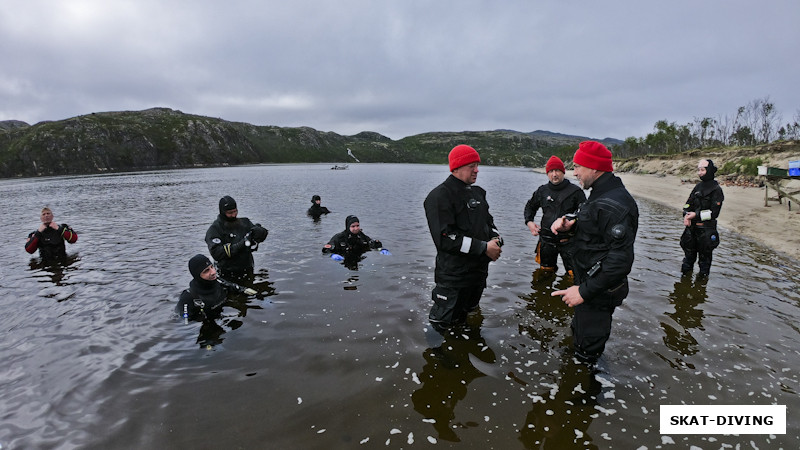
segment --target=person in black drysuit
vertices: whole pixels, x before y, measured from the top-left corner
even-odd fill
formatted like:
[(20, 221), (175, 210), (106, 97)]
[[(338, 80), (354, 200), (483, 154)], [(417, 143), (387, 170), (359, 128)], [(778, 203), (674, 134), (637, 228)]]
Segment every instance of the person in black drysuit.
[(489, 263), (498, 259), (501, 253), (502, 240), (496, 228), (486, 200), (486, 191), (475, 185), (480, 159), (478, 152), (474, 148), (462, 144), (453, 148), (448, 156), (451, 175), (429, 193), (424, 202), (424, 207), (431, 236), (436, 247), (435, 286), (432, 293), (433, 304), (429, 314), (429, 320), (435, 330), (439, 332), (465, 323), (469, 312), (478, 308), (480, 299), (485, 288)]
[(714, 179), (717, 169), (712, 160), (706, 159), (698, 162), (698, 175), (701, 180), (693, 189), (683, 208), (683, 222), (686, 227), (680, 239), (680, 244), (685, 254), (681, 268), (681, 273), (688, 273), (692, 271), (695, 262), (699, 256), (699, 276), (709, 276), (712, 259), (712, 252), (719, 244), (719, 234), (716, 226), (724, 198), (723, 192), (718, 182)]
[[(565, 168), (561, 159), (556, 156), (551, 156), (546, 165), (546, 173), (550, 182), (539, 187), (525, 205), (524, 214), (524, 219), (533, 236), (538, 236), (539, 240), (536, 249), (536, 260), (540, 265), (542, 270), (555, 272), (557, 268), (557, 259), (560, 253), (566, 273), (572, 274), (572, 265), (570, 256), (566, 253), (566, 244), (570, 237), (567, 233), (557, 237), (552, 232), (550, 228), (554, 220), (568, 213), (574, 213), (586, 199), (585, 195), (580, 187), (564, 179)], [(542, 210), (541, 227), (535, 223), (535, 216), (540, 207)]]
[(190, 283), (188, 288), (182, 292), (175, 310), (177, 314), (187, 320), (199, 320), (214, 319), (220, 316), (221, 311), (229, 293), (235, 293), (256, 294), (254, 290), (246, 288), (219, 278), (216, 270), (209, 258), (201, 254), (197, 254), (189, 260), (188, 267), (193, 279)]
[(313, 218), (318, 219), (322, 215), (330, 213), (329, 209), (325, 207), (321, 206), (321, 197), (318, 195), (313, 195), (311, 200), (312, 206), (308, 209), (307, 214)]
[(254, 225), (247, 217), (238, 217), (238, 210), (235, 200), (228, 195), (219, 200), (219, 214), (217, 218), (208, 229), (205, 238), (210, 253), (218, 265), (222, 277), (240, 280), (247, 278), (252, 278), (254, 263), (252, 252), (258, 250), (258, 245), (266, 239), (268, 231), (258, 223)]
[(345, 230), (334, 235), (327, 244), (323, 248), (321, 252), (340, 255), (346, 258), (352, 256), (356, 257), (372, 249), (380, 249), (382, 245), (381, 241), (372, 239), (361, 231), (359, 218), (353, 215), (348, 215), (345, 221)]
[(574, 270), (574, 285), (564, 290), (554, 291), (551, 295), (560, 296), (567, 305), (575, 309), (571, 325), (576, 357), (583, 362), (593, 365), (602, 354), (611, 332), (612, 316), (616, 307), (620, 305), (629, 292), (627, 276), (631, 271), (634, 259), (634, 243), (638, 229), (638, 206), (619, 178), (614, 175), (610, 151), (598, 141), (583, 141), (573, 157), (575, 175), (584, 189), (592, 189), (587, 201), (581, 205), (574, 220), (563, 216), (554, 222), (551, 229), (556, 235), (573, 230), (576, 234), (569, 242), (569, 251), (573, 258)]
[(43, 263), (62, 262), (67, 260), (66, 248), (65, 241), (71, 244), (76, 242), (78, 238), (78, 234), (67, 224), (59, 224), (53, 220), (54, 216), (50, 208), (44, 206), (40, 215), (41, 223), (37, 229), (29, 234), (25, 244), (25, 249), (28, 253), (33, 254), (38, 250)]

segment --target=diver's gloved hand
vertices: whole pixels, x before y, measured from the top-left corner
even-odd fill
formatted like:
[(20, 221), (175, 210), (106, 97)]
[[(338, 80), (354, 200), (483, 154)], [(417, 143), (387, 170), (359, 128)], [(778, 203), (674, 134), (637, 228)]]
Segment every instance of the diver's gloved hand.
[(235, 243), (230, 244), (230, 251), (231, 255), (235, 254), (241, 251), (246, 248), (249, 249), (249, 237), (247, 234), (243, 239)]
[(259, 224), (255, 224), (255, 226), (250, 230), (249, 234), (254, 241), (259, 243), (264, 241), (268, 235), (268, 230), (263, 227)]
[(382, 249), (381, 251), (380, 249), (380, 254), (387, 255), (391, 255), (391, 253), (386, 249)]
[(251, 288), (246, 288), (243, 290), (244, 294), (250, 295), (254, 295), (257, 294), (257, 291)]
[(331, 259), (332, 259), (336, 261), (342, 261), (345, 259), (344, 256), (334, 253), (332, 254), (331, 255)]
[(243, 239), (244, 245), (246, 247), (251, 251), (256, 251), (258, 248), (259, 243), (260, 242), (255, 239), (254, 239), (252, 230), (246, 234)]

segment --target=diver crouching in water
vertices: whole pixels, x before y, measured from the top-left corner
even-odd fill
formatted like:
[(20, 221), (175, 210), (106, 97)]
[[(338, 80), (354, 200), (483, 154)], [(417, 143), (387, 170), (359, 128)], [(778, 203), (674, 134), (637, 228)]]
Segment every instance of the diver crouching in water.
[(357, 269), (357, 263), (362, 259), (362, 255), (367, 252), (374, 249), (380, 250), (382, 254), (390, 254), (388, 250), (382, 249), (383, 244), (378, 240), (374, 240), (368, 236), (362, 231), (358, 217), (350, 214), (345, 220), (345, 230), (334, 235), (326, 245), (322, 249), (322, 254), (331, 254), (333, 259), (344, 261), (346, 267), (353, 269)]
[(193, 278), (188, 288), (181, 293), (176, 309), (177, 314), (187, 320), (198, 320), (213, 319), (219, 317), (229, 294), (243, 293), (249, 295), (256, 294), (256, 291), (219, 278), (215, 267), (209, 258), (201, 254), (197, 254), (189, 260), (188, 267)]

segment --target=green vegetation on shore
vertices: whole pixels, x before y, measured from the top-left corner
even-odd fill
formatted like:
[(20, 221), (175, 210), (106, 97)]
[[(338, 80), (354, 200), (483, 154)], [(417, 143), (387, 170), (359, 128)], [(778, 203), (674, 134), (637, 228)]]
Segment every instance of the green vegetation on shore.
[(657, 121), (654, 126), (654, 132), (640, 138), (629, 137), (620, 145), (616, 146), (614, 153), (616, 157), (641, 156), (647, 154), (668, 154), (684, 152), (688, 150), (727, 147), (753, 147), (772, 143), (800, 139), (800, 109), (791, 120), (785, 123), (772, 102), (766, 97), (753, 100), (746, 105), (739, 107), (733, 116), (705, 117), (695, 117), (692, 122), (682, 125), (664, 120)]
[[(546, 132), (526, 133), (506, 130), (427, 133), (404, 138), (396, 141), (374, 132), (363, 132), (349, 137), (305, 127), (260, 126), (189, 114), (165, 108), (153, 108), (149, 110), (95, 113), (62, 120), (29, 125), (18, 121), (0, 122), (0, 177), (24, 177), (50, 175), (83, 174), (176, 168), (268, 163), (352, 162), (346, 151), (349, 147), (361, 162), (404, 163), (446, 163), (448, 151), (457, 144), (468, 143), (480, 149), (484, 164), (529, 167), (543, 166), (551, 154), (565, 154), (587, 138)], [(612, 145), (622, 141), (607, 139), (606, 144)]]
[[(353, 162), (346, 150), (351, 150), (362, 163), (419, 163), (446, 164), (448, 150), (458, 144), (467, 143), (479, 149), (484, 165), (542, 167), (551, 155), (557, 155), (569, 166), (578, 143), (589, 138), (542, 131), (522, 132), (507, 130), (426, 133), (395, 140), (370, 131), (348, 136), (301, 127), (260, 126), (189, 114), (165, 108), (153, 108), (149, 110), (94, 113), (58, 121), (43, 122), (33, 125), (18, 121), (0, 121), (0, 178), (85, 174), (179, 168), (269, 163), (336, 163)], [(755, 176), (759, 164), (785, 168), (787, 161), (800, 159), (797, 141), (787, 141), (800, 131), (796, 118), (794, 125), (788, 124), (776, 133), (763, 132), (752, 145), (725, 145), (718, 132), (702, 132), (698, 135), (688, 126), (679, 127), (659, 120), (654, 134), (642, 139), (628, 138), (625, 142), (609, 138), (601, 140), (614, 152), (616, 170), (646, 173), (668, 173), (691, 172), (694, 163), (683, 160), (711, 157), (715, 159), (721, 175)], [(751, 102), (751, 108), (761, 108), (762, 112), (775, 111), (765, 100)], [(767, 115), (761, 123), (778, 123)], [(758, 144), (758, 139), (776, 138), (771, 142)], [(740, 136), (752, 136), (739, 127), (737, 132)], [(632, 147), (634, 141), (642, 145)]]

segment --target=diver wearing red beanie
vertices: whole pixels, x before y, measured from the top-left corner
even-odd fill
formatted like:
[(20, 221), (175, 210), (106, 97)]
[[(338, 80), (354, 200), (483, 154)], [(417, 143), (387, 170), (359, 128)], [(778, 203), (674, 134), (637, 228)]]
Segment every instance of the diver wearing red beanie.
[(578, 148), (573, 158), (573, 162), (581, 166), (605, 172), (613, 172), (612, 157), (611, 152), (601, 143), (594, 141), (585, 141), (580, 143)]

